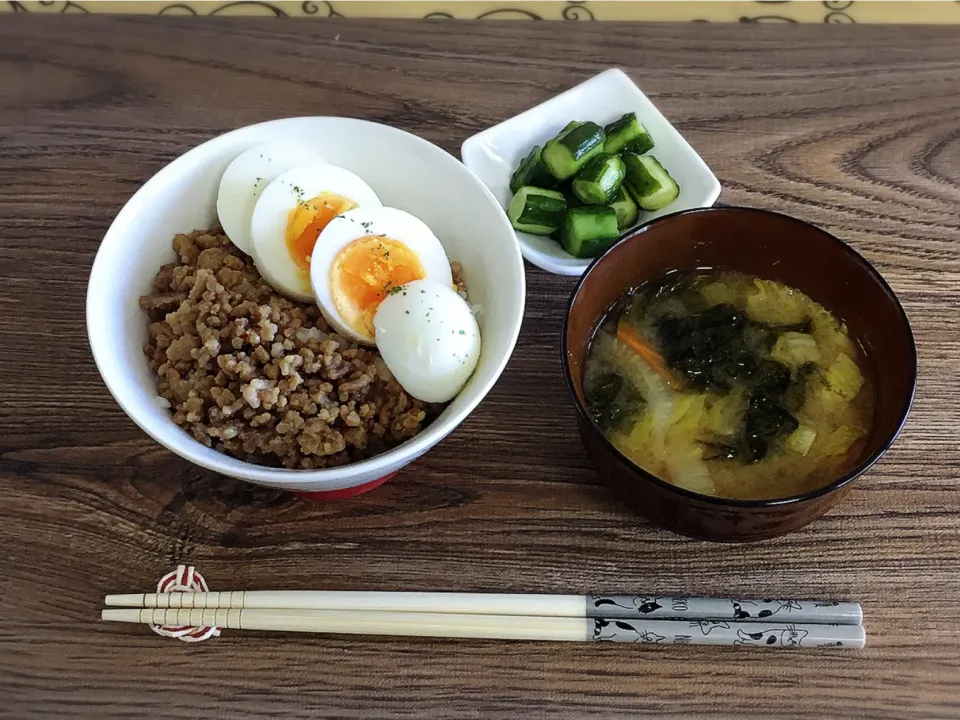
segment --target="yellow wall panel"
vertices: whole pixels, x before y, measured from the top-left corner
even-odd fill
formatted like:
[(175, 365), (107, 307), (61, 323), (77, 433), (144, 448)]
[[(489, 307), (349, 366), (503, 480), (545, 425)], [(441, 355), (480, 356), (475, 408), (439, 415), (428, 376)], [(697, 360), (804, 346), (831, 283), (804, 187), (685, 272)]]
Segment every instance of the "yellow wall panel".
[(394, 17), (399, 18), (442, 17), (508, 19), (605, 20), (816, 23), (960, 23), (960, 2), (916, 0), (885, 1), (875, 0), (828, 0), (817, 2), (811, 0), (763, 1), (733, 0), (699, 1), (667, 0), (592, 0), (564, 2), (557, 0), (507, 0), (499, 1), (459, 0), (348, 0), (316, 1), (270, 0), (259, 2), (230, 2), (223, 0), (171, 2), (166, 0), (101, 0), (51, 1), (25, 0), (20, 2), (0, 3), (0, 10), (41, 13), (106, 12), (118, 13), (322, 17), (337, 15), (349, 17)]

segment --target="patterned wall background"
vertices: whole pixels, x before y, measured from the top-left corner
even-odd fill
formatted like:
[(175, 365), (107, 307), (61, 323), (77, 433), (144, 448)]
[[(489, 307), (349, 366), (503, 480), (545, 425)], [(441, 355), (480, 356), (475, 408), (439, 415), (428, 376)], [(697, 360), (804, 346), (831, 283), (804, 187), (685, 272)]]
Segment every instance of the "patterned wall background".
[(319, 17), (428, 17), (587, 21), (592, 20), (621, 20), (804, 23), (960, 23), (960, 0), (880, 2), (873, 0), (826, 0), (819, 2), (808, 0), (698, 1), (613, 2), (606, 0), (587, 0), (564, 2), (553, 0), (506, 0), (502, 2), (463, 0), (360, 1), (356, 0), (259, 1), (189, 0), (184, 2), (112, 0), (25, 0), (0, 3), (0, 10), (37, 13), (76, 13), (101, 12), (154, 14)]

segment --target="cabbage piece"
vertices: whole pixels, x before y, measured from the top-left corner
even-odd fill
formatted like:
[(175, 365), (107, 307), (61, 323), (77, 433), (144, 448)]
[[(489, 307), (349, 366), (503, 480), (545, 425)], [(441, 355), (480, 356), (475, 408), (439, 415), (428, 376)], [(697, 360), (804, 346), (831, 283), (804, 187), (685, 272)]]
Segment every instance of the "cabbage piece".
[(714, 396), (708, 401), (706, 410), (702, 416), (700, 430), (701, 434), (731, 440), (739, 431), (742, 424), (742, 418), (746, 406), (745, 397), (742, 391), (734, 391), (726, 395), (720, 396)]
[(673, 482), (679, 486), (701, 493), (714, 493), (714, 485), (702, 457), (702, 449), (697, 441), (698, 431), (704, 419), (707, 396), (702, 394), (680, 394), (675, 400), (668, 419), (664, 447), (664, 460)]
[(672, 443), (667, 449), (666, 462), (672, 482), (678, 486), (696, 492), (707, 494), (715, 494), (715, 485), (711, 478), (706, 465), (702, 459), (702, 450), (698, 447), (691, 447), (677, 443)]
[(625, 432), (616, 433), (613, 438), (615, 445), (623, 452), (633, 458), (642, 458), (649, 454), (654, 432), (654, 415), (648, 411), (644, 411), (629, 429)]
[(848, 354), (840, 354), (827, 370), (825, 378), (827, 383), (833, 391), (848, 401), (853, 400), (861, 390), (864, 381), (859, 368)]
[(679, 394), (674, 402), (667, 424), (667, 432), (674, 438), (681, 439), (692, 444), (695, 439), (704, 416), (707, 396), (702, 394)]
[(852, 357), (856, 355), (853, 343), (850, 338), (846, 326), (838, 322), (836, 318), (824, 308), (816, 303), (811, 303), (811, 333), (816, 341), (820, 351), (820, 361), (822, 365), (829, 366), (841, 354), (846, 354)]
[(711, 496), (716, 492), (716, 488), (702, 456), (703, 450), (697, 446), (691, 447), (685, 444), (677, 443), (670, 443), (667, 447), (665, 459), (670, 478), (674, 485)]
[(807, 363), (817, 363), (820, 359), (820, 351), (816, 341), (812, 335), (806, 333), (792, 332), (785, 332), (780, 335), (770, 353), (772, 359), (778, 361), (791, 368), (797, 368)]
[(754, 321), (773, 326), (800, 324), (808, 318), (811, 302), (804, 294), (774, 281), (755, 279), (753, 288), (747, 293), (746, 304), (747, 315)]
[(731, 282), (711, 282), (706, 284), (701, 288), (700, 292), (708, 307), (723, 304), (727, 304), (736, 305), (738, 300), (738, 292), (735, 284)]
[(854, 444), (865, 433), (862, 429), (849, 426), (850, 425), (842, 425), (831, 432), (825, 434), (816, 449), (818, 453), (823, 456), (843, 455), (847, 453)]
[(802, 425), (787, 437), (786, 442), (787, 447), (793, 452), (803, 456), (807, 455), (817, 435), (816, 431), (812, 428), (806, 425)]
[(824, 423), (832, 426), (849, 409), (849, 402), (827, 384), (822, 381), (818, 381), (814, 389), (808, 393), (806, 401), (803, 406), (801, 419), (814, 426), (818, 426)]

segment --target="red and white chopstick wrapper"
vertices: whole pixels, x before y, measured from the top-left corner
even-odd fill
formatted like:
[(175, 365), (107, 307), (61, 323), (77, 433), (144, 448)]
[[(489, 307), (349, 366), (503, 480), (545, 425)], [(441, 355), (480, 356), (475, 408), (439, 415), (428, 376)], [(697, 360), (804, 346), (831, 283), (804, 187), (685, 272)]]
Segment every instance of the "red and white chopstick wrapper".
[[(193, 566), (179, 565), (176, 570), (162, 577), (157, 586), (157, 593), (209, 592), (209, 588), (204, 578)], [(156, 625), (150, 624), (151, 630), (164, 637), (176, 638), (182, 641), (192, 643), (219, 636), (222, 631), (217, 627), (204, 627)]]

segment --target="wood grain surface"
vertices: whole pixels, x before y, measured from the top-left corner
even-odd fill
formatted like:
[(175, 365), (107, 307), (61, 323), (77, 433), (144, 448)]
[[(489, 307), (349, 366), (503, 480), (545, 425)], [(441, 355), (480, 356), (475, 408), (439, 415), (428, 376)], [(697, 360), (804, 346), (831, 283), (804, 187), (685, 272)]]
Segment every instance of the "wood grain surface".
[[(206, 19), (7, 18), (0, 21), (0, 693), (0, 716), (12, 718), (395, 717), (494, 718), (518, 717), (957, 718), (960, 714), (960, 508), (958, 502), (960, 223), (960, 31), (947, 27), (469, 24), (376, 21), (271, 22)], [(529, 294), (520, 343), (502, 379), (487, 399), (452, 436), (381, 489), (353, 500), (323, 505), (212, 475), (173, 456), (144, 436), (111, 400), (90, 357), (83, 321), (85, 282), (99, 241), (118, 209), (147, 178), (186, 149), (229, 129), (283, 115), (337, 114), (378, 120), (412, 131), (455, 153), (465, 137), (613, 65), (625, 67), (713, 167), (725, 187), (721, 200), (781, 210), (833, 230), (872, 260), (898, 292), (912, 320), (920, 351), (920, 382), (914, 411), (900, 440), (841, 506), (801, 533), (749, 546), (712, 545), (680, 538), (631, 516), (599, 485), (581, 450), (560, 372), (558, 333), (572, 281), (528, 268)], [(195, 647), (159, 638), (141, 627), (102, 624), (97, 618), (105, 593), (146, 590), (177, 563), (196, 564), (214, 589), (297, 588), (722, 594), (857, 599), (864, 604), (869, 643), (865, 652), (811, 652), (297, 636), (231, 632)]]

